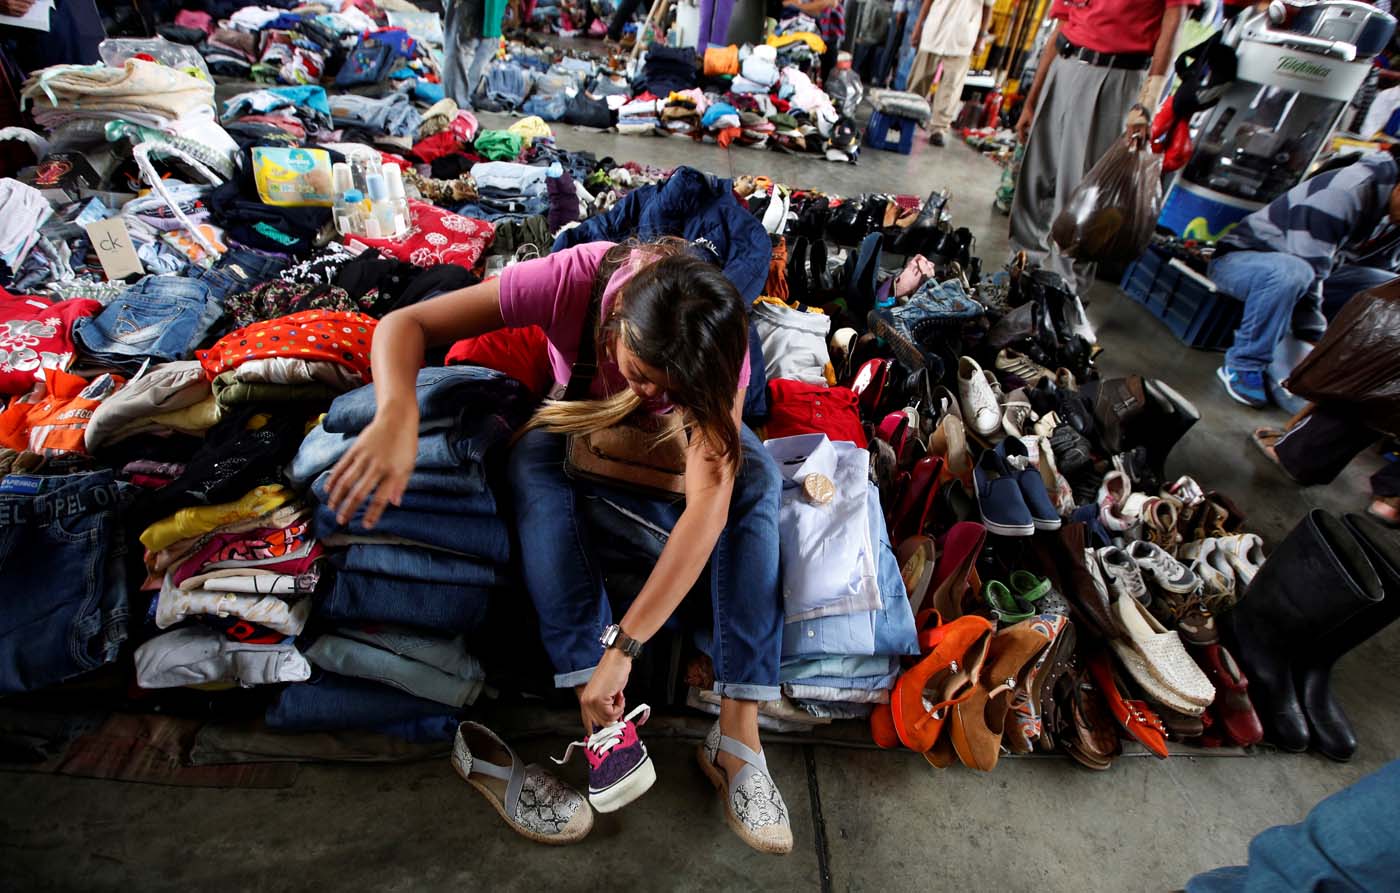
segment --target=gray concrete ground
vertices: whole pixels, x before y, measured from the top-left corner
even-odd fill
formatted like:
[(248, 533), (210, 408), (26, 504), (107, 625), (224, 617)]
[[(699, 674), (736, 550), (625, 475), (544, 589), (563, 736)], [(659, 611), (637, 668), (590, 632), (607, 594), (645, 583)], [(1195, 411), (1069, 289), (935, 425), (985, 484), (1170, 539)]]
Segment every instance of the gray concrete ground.
[[(760, 856), (743, 847), (724, 824), (718, 801), (693, 764), (695, 720), (654, 720), (647, 737), (659, 765), (657, 787), (622, 813), (600, 818), (589, 841), (560, 850), (533, 845), (513, 834), (443, 760), (397, 766), (307, 766), (291, 790), (185, 789), (36, 775), (8, 774), (0, 794), (0, 860), (7, 889), (188, 889), (204, 888), (441, 890), (458, 889), (603, 889), (1076, 890), (1171, 890), (1202, 869), (1243, 861), (1249, 838), (1269, 825), (1297, 821), (1315, 802), (1400, 754), (1400, 724), (1392, 706), (1400, 701), (1400, 633), (1392, 628), (1341, 663), (1337, 681), (1364, 743), (1356, 762), (1339, 766), (1317, 756), (1265, 753), (1235, 757), (1122, 758), (1106, 773), (1094, 774), (1058, 757), (1009, 758), (988, 776), (957, 768), (939, 772), (915, 755), (815, 744), (769, 743), (769, 761), (791, 809), (797, 848), (786, 858)], [(1169, 470), (1228, 492), (1249, 513), (1253, 526), (1274, 543), (1311, 506), (1347, 511), (1364, 506), (1369, 455), (1331, 487), (1300, 490), (1264, 464), (1246, 443), (1248, 430), (1266, 416), (1230, 403), (1212, 376), (1219, 357), (1181, 347), (1166, 328), (1111, 287), (1098, 285), (1089, 310), (1107, 350), (1100, 362), (1107, 374), (1135, 371), (1164, 377), (1198, 404), (1205, 418), (1175, 451)], [(725, 151), (684, 141), (581, 133), (565, 128), (558, 139), (568, 147), (659, 165), (688, 163), (729, 176), (750, 173), (845, 194), (952, 187), (956, 221), (973, 229), (988, 269), (1004, 262), (1006, 221), (990, 208), (999, 168), (960, 143), (941, 150), (919, 143), (911, 157), (868, 151), (855, 167), (750, 150)], [(528, 760), (561, 753), (566, 738), (559, 733), (517, 741)], [(548, 719), (562, 731), (577, 721), (563, 712)], [(582, 760), (566, 776), (581, 784)]]

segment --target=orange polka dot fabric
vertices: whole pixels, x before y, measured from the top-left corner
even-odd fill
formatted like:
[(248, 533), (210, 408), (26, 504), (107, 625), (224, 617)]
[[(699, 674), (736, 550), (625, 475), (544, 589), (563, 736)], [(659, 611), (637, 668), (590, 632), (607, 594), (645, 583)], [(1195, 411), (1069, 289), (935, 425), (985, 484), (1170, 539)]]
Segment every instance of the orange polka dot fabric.
[(364, 314), (343, 311), (309, 310), (266, 321), (258, 322), (237, 330), (224, 337), (208, 350), (195, 352), (210, 379), (252, 360), (280, 357), (332, 362), (358, 372), (365, 381), (370, 381), (370, 347), (377, 320)]

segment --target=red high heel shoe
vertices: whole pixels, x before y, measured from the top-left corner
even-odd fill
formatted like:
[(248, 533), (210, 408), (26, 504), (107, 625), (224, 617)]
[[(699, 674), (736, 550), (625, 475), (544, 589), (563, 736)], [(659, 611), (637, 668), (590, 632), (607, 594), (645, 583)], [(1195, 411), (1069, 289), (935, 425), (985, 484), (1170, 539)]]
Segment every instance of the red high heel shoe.
[(1166, 729), (1161, 720), (1143, 701), (1126, 697), (1122, 683), (1113, 669), (1105, 652), (1099, 652), (1090, 659), (1088, 667), (1113, 715), (1123, 729), (1160, 759), (1166, 759), (1170, 756), (1166, 741)]

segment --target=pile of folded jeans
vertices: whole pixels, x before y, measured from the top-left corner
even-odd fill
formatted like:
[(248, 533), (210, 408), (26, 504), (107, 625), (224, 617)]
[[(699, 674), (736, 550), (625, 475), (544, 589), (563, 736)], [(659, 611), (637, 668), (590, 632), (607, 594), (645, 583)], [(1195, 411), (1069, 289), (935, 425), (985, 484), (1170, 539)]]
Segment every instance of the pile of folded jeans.
[(768, 440), (765, 445), (779, 465), (784, 480), (779, 520), (785, 618), (780, 676), (783, 694), (815, 717), (848, 718), (868, 715), (874, 704), (887, 702), (900, 668), (900, 656), (918, 653), (914, 618), (880, 506), (878, 489), (869, 481), (870, 453), (849, 441), (833, 441), (818, 432)]
[[(498, 372), (471, 366), (421, 369), (417, 384), (420, 417), (419, 450), (414, 472), (399, 504), (388, 506), (373, 529), (363, 527), (363, 510), (343, 525), (327, 504), (330, 469), (373, 419), (376, 407), (373, 384), (337, 397), (320, 424), (307, 435), (287, 472), (294, 486), (310, 488), (317, 537), (329, 549), (334, 578), (320, 588), (314, 614), (329, 630), (315, 638), (305, 654), (322, 673), (305, 685), (290, 687), (268, 713), (269, 726), (298, 730), (367, 727), (444, 715), (475, 701), (482, 688), (485, 672), (466, 649), (465, 638), (484, 623), (489, 601), (507, 581), (511, 550), (510, 531), (488, 482), (487, 451), (504, 442), (529, 412), (530, 400), (522, 385)], [(367, 689), (367, 703), (385, 707), (382, 716), (353, 709), (343, 716), (325, 705), (356, 700)], [(399, 691), (376, 691), (388, 684)]]

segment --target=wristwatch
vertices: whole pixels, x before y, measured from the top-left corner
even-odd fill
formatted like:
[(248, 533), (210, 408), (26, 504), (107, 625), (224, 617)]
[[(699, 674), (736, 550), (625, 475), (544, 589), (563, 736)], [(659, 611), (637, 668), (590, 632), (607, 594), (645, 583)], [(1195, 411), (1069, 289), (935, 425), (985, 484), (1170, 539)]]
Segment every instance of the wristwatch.
[(635, 659), (640, 655), (643, 643), (629, 636), (615, 623), (605, 628), (599, 640), (605, 648), (614, 648), (621, 651), (629, 658)]

